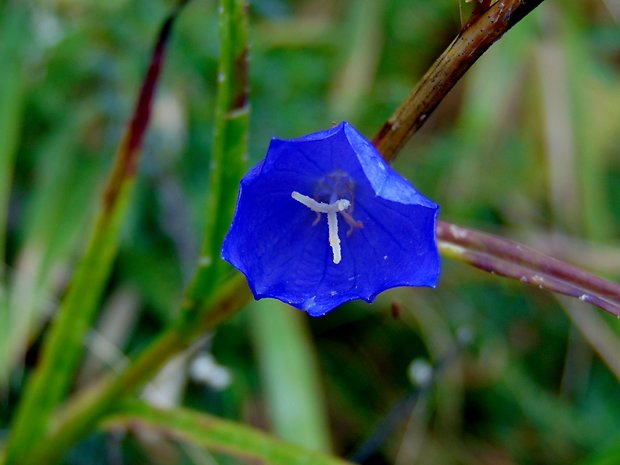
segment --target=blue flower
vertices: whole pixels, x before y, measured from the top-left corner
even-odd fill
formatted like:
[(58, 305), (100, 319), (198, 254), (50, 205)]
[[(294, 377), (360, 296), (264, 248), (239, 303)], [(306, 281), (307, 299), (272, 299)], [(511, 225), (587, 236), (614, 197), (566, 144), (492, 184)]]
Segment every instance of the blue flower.
[(381, 291), (398, 286), (435, 286), (441, 270), (435, 234), (438, 206), (418, 192), (409, 182), (390, 167), (368, 140), (346, 121), (333, 128), (290, 140), (272, 139), (265, 159), (251, 170), (242, 180), (234, 219), (223, 244), (222, 257), (245, 274), (255, 298), (273, 297), (303, 310), (314, 316), (323, 315), (339, 305), (354, 299), (362, 299), (370, 303)]

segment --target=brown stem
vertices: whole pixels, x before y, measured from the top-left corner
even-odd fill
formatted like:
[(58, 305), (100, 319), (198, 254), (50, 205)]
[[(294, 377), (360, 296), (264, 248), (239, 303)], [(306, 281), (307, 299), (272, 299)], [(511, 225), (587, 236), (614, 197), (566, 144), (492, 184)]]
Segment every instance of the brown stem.
[(494, 274), (511, 278), (532, 286), (574, 297), (597, 306), (620, 318), (620, 285), (596, 276), (576, 267), (538, 252), (512, 241), (440, 221), (437, 227), (437, 235), (443, 254), (457, 259)]
[(507, 31), (544, 0), (499, 0), (483, 12), (478, 9), (454, 40), (435, 62), (403, 103), (388, 120), (373, 139), (373, 143), (388, 161), (393, 161), (400, 150), (408, 140), (424, 123), (437, 106), (471, 66), (483, 53)]

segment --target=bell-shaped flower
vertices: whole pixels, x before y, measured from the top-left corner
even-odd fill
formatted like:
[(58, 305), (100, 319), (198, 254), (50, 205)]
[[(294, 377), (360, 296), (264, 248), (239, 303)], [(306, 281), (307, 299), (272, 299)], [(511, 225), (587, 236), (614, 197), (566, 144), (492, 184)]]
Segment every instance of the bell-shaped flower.
[(252, 169), (242, 180), (234, 219), (223, 245), (221, 256), (245, 275), (255, 298), (273, 297), (303, 310), (313, 316), (323, 315), (339, 305), (354, 299), (362, 299), (370, 303), (381, 291), (398, 286), (435, 286), (441, 270), (435, 234), (438, 206), (418, 192), (410, 183), (387, 164), (371, 143), (346, 121), (333, 128), (291, 140), (273, 139), (264, 160)]

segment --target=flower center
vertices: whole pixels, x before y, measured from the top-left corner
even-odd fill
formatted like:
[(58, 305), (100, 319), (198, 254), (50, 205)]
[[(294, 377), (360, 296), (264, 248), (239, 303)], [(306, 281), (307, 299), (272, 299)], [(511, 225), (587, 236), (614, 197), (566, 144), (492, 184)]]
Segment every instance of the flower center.
[(314, 198), (321, 201), (329, 203), (333, 202), (337, 199), (349, 199), (352, 205), (354, 202), (353, 198), (354, 192), (354, 183), (350, 176), (343, 170), (336, 170), (318, 180), (315, 186), (314, 193)]
[[(329, 243), (333, 254), (333, 262), (336, 264), (340, 263), (341, 259), (340, 239), (338, 233), (338, 222), (337, 213), (343, 212), (350, 207), (350, 201), (346, 199), (339, 199), (331, 203), (319, 202), (294, 190), (290, 196), (312, 210), (318, 213), (320, 219), (320, 213), (327, 213)], [(318, 222), (316, 220), (314, 224)]]
[(346, 172), (338, 170), (320, 179), (315, 188), (314, 199), (296, 191), (292, 192), (291, 197), (318, 214), (313, 224), (314, 227), (320, 220), (322, 212), (327, 214), (329, 244), (332, 250), (334, 265), (341, 262), (341, 242), (338, 233), (338, 213), (344, 218), (349, 227), (347, 236), (351, 235), (354, 229), (363, 227), (363, 223), (354, 219), (353, 215), (354, 199), (353, 182)]

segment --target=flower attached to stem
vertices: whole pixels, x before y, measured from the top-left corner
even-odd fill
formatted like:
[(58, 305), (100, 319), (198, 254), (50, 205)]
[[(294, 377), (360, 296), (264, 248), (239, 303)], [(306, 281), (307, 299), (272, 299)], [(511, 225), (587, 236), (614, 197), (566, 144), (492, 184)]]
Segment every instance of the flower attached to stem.
[[(387, 164), (369, 141), (348, 123), (344, 122), (334, 128), (291, 140), (273, 139), (264, 160), (251, 170), (242, 180), (234, 220), (223, 244), (222, 257), (245, 274), (256, 298), (271, 297), (279, 299), (316, 316), (322, 315), (343, 303), (355, 299), (371, 301), (382, 291), (397, 286), (435, 286), (439, 277), (440, 265), (435, 235), (438, 206), (416, 191), (414, 187)], [(339, 234), (339, 223), (343, 219), (349, 227), (346, 235)], [(327, 231), (321, 220), (324, 213), (327, 217)]]

